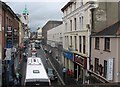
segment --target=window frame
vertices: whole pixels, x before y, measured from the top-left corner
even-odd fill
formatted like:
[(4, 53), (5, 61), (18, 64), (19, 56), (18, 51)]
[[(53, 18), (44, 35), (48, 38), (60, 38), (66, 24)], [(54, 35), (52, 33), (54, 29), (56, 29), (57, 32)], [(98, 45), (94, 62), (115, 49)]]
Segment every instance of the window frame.
[(86, 44), (86, 38), (87, 37), (83, 36), (83, 52), (85, 55), (86, 51), (86, 46), (85, 48)]
[(100, 38), (99, 37), (95, 37), (95, 49), (98, 49), (99, 51), (100, 43)]
[(104, 40), (104, 51), (110, 51), (110, 37), (105, 37)]

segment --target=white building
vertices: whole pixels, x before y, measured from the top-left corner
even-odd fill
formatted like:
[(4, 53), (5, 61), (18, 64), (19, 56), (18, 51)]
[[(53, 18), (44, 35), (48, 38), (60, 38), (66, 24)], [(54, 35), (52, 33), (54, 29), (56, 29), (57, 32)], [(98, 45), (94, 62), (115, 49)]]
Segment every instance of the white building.
[(73, 71), (74, 73), (74, 79), (75, 77), (78, 81), (79, 78), (82, 78), (84, 84), (85, 81), (85, 78), (87, 70), (88, 69), (89, 69), (89, 51), (90, 43), (89, 45), (90, 36), (89, 38), (90, 32), (90, 27), (91, 13), (90, 8), (91, 10), (92, 6), (89, 2), (82, 0), (70, 0), (70, 2), (69, 2), (61, 9), (63, 13), (63, 17), (64, 33), (63, 41), (64, 55), (64, 67), (65, 65), (68, 69)]
[(42, 28), (38, 28), (37, 31), (37, 38), (40, 38), (38, 39), (42, 38)]
[[(57, 46), (57, 43), (62, 44), (63, 42), (63, 24), (60, 25), (47, 31), (47, 37), (48, 37), (47, 41), (49, 41), (46, 43), (54, 47)], [(54, 44), (54, 45), (53, 46), (53, 44)]]
[(61, 49), (63, 48), (63, 31), (64, 27), (63, 29), (63, 24), (60, 25), (47, 31), (47, 44), (51, 46), (53, 49), (54, 47), (56, 51), (54, 51), (55, 55), (54, 56), (58, 57), (59, 62), (62, 64), (63, 62), (63, 54)]

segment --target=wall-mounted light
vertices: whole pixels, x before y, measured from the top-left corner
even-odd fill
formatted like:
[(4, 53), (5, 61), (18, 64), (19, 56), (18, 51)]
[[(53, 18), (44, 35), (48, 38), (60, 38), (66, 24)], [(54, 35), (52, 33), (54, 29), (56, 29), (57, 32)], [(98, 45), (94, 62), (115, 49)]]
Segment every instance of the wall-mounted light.
[(78, 55), (74, 56), (77, 58), (78, 58)]

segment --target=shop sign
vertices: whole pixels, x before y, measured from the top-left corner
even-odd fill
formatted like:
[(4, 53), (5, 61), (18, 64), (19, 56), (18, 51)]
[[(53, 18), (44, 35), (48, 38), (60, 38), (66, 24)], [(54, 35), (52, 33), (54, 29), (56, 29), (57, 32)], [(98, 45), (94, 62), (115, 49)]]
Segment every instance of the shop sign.
[(84, 60), (80, 55), (76, 54), (74, 56), (74, 61), (82, 65), (83, 67), (84, 64)]
[(73, 60), (73, 53), (72, 53), (68, 51), (66, 52), (65, 50), (63, 54), (65, 56), (63, 57), (69, 58), (67, 59)]
[(109, 59), (108, 61), (107, 68), (107, 79), (109, 80), (113, 80), (113, 59)]
[(85, 68), (83, 69), (87, 69), (87, 58), (83, 57), (78, 54), (74, 54), (74, 62), (78, 63), (78, 64), (83, 65), (81, 66)]

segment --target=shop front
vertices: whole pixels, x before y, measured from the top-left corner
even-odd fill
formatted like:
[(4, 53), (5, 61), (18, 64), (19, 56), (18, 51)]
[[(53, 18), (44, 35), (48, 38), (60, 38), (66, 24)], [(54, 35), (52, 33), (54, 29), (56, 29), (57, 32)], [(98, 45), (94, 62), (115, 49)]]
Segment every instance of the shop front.
[(80, 80), (81, 80), (82, 84), (84, 80), (85, 82), (85, 75), (87, 67), (87, 58), (82, 56), (79, 54), (74, 53), (74, 79), (75, 77), (77, 81)]
[(66, 66), (66, 68), (73, 70), (74, 63), (73, 62), (74, 58), (72, 57), (74, 56), (72, 52), (68, 51), (64, 51), (63, 53), (64, 59), (64, 66)]

